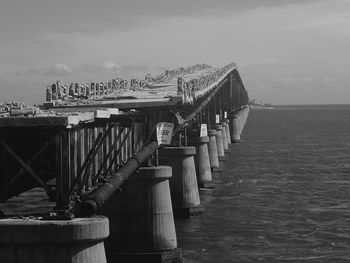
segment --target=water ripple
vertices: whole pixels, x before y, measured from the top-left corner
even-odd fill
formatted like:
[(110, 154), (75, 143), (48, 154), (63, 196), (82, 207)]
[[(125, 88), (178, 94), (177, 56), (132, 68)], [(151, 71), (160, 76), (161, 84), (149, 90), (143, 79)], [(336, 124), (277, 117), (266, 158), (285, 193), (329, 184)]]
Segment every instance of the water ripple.
[(201, 197), (206, 209), (206, 214), (198, 218), (176, 221), (179, 244), (184, 250), (186, 262), (350, 262), (350, 167), (349, 162), (350, 154), (349, 133), (350, 129), (349, 106), (337, 109), (327, 108), (327, 110), (318, 109), (261, 111), (253, 111), (248, 121), (244, 136), (244, 143), (232, 145), (228, 158), (230, 162), (225, 163), (225, 172), (215, 178), (218, 187), (212, 191), (201, 192)]

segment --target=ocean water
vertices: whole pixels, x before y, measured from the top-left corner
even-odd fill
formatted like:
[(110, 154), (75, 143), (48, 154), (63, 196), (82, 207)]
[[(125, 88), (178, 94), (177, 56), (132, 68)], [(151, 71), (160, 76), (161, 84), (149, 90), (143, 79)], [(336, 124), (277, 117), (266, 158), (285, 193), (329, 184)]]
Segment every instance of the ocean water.
[(350, 105), (331, 105), (329, 106), (285, 106), (272, 110), (251, 110), (242, 138), (243, 143), (231, 145), (228, 155), (228, 160), (224, 165), (224, 173), (215, 176), (216, 189), (201, 191), (201, 200), (205, 207), (205, 215), (189, 219), (176, 220), (178, 243), (183, 250), (186, 263), (201, 262), (350, 262)]
[[(185, 263), (202, 262), (224, 263), (229, 262), (350, 262), (350, 105), (328, 106), (285, 106), (272, 110), (251, 110), (242, 138), (243, 142), (239, 144), (233, 144), (227, 154), (228, 160), (224, 165), (224, 172), (214, 177), (217, 189), (201, 191), (201, 200), (205, 207), (205, 212), (203, 216), (175, 221), (179, 248), (183, 249)], [(48, 202), (48, 198), (42, 189), (36, 188), (11, 199), (0, 207), (6, 214), (19, 215), (51, 210), (54, 204)]]

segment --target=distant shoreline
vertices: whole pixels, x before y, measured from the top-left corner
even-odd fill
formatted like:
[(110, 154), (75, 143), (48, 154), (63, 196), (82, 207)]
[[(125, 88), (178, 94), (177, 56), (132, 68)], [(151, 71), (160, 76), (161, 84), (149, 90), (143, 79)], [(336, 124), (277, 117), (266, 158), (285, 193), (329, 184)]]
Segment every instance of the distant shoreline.
[(316, 110), (335, 109), (346, 109), (350, 108), (350, 104), (312, 104), (306, 105), (308, 104), (290, 105), (269, 105), (267, 106), (263, 105), (259, 105), (253, 104), (255, 105), (249, 105), (251, 109), (258, 110), (273, 110), (271, 109), (278, 110), (288, 110), (286, 109), (295, 110)]
[(249, 105), (251, 109), (262, 110), (266, 110), (264, 109), (270, 110), (275, 109), (275, 108), (271, 106), (257, 105)]

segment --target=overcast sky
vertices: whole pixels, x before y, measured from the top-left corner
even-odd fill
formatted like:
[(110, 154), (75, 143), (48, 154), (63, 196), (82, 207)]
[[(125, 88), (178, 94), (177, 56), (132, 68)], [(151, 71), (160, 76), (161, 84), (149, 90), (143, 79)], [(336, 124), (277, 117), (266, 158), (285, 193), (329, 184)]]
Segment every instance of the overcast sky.
[(59, 80), (64, 83), (75, 82), (106, 81), (117, 76), (127, 78), (142, 77), (148, 72), (158, 72), (165, 68), (172, 68), (200, 63), (205, 63), (215, 66), (223, 66), (231, 62), (236, 62), (245, 85), (251, 98), (275, 104), (301, 104), (350, 103), (350, 0), (167, 0), (59, 0), (2, 0), (0, 4), (0, 101), (16, 100), (28, 103), (43, 103), (45, 86)]

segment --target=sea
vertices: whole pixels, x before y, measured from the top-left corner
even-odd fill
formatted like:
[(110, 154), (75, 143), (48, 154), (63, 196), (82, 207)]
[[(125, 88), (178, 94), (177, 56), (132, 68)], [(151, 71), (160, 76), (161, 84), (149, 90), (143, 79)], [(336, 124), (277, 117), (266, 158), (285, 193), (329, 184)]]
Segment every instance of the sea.
[(303, 105), (299, 106), (279, 106), (271, 110), (251, 110), (242, 137), (242, 143), (232, 144), (227, 154), (227, 161), (223, 164), (224, 172), (213, 176), (217, 187), (213, 190), (200, 190), (201, 200), (206, 212), (201, 216), (185, 220), (176, 220), (176, 227), (179, 246), (183, 251), (186, 263), (199, 262), (212, 262), (216, 263), (233, 262), (350, 262), (350, 105)]
[[(178, 244), (183, 251), (185, 263), (265, 262), (350, 262), (350, 105), (302, 105), (300, 106), (278, 106), (270, 110), (251, 110), (242, 135), (242, 142), (231, 145), (221, 174), (214, 174), (213, 179), (216, 185), (214, 190), (200, 190), (201, 201), (205, 208), (204, 214), (190, 219), (179, 219), (175, 220)], [(47, 198), (35, 190), (21, 196), (12, 198), (8, 203), (0, 208), (12, 214), (19, 214), (23, 211), (37, 211), (37, 205), (44, 204)], [(32, 204), (29, 197), (37, 196), (37, 203)]]

